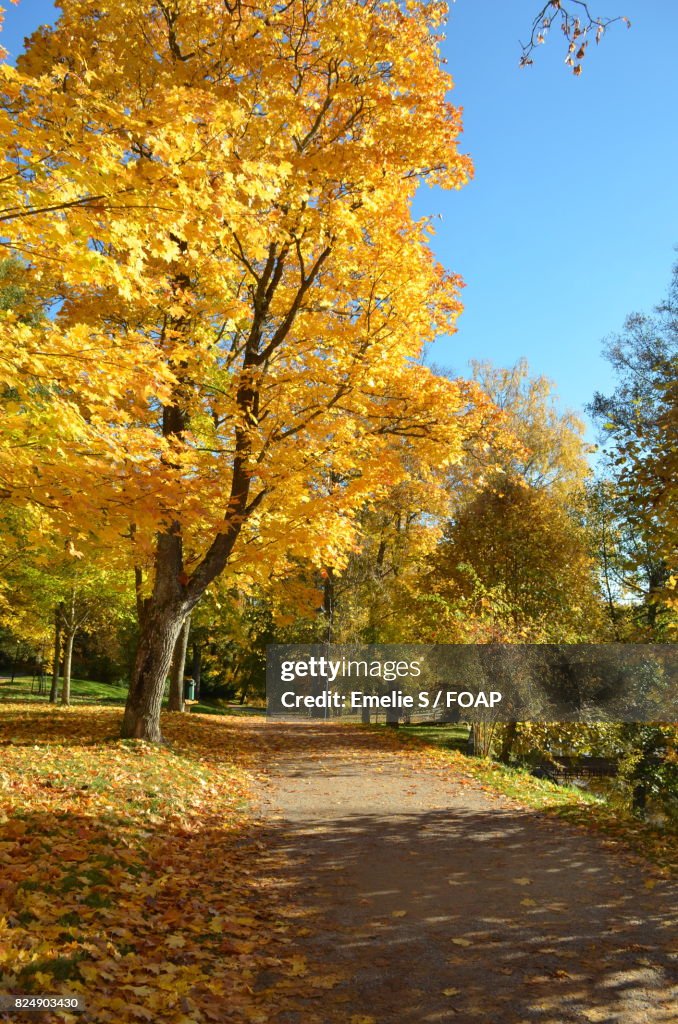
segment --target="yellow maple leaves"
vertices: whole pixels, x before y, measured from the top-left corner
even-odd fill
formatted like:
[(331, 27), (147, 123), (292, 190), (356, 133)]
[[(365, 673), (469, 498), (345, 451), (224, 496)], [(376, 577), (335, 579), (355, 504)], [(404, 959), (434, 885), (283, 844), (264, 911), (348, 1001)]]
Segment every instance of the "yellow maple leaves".
[[(181, 751), (107, 742), (121, 712), (113, 709), (89, 708), (52, 713), (45, 707), (19, 708), (5, 705), (0, 731), (5, 741), (7, 775), (0, 777), (0, 820), (6, 811), (0, 860), (5, 883), (0, 909), (1, 967), (16, 989), (25, 992), (63, 992), (83, 998), (93, 1019), (114, 1024), (161, 1017), (176, 1023), (182, 1018), (221, 1019), (224, 1005), (266, 1019), (270, 1006), (289, 998), (288, 990), (253, 992), (257, 971), (274, 967), (283, 979), (309, 981), (325, 988), (325, 978), (315, 979), (316, 967), (290, 951), (287, 941), (296, 931), (294, 921), (282, 923), (275, 910), (275, 889), (250, 876), (242, 840), (256, 841), (256, 830), (243, 808), (252, 782), (245, 767), (253, 763), (253, 748), (241, 726), (218, 728), (195, 717), (182, 728)], [(213, 869), (215, 856), (227, 883)], [(294, 907), (281, 907), (293, 917)]]
[[(14, 501), (39, 500), (34, 477), (68, 530), (87, 530), (113, 559), (166, 569), (154, 553), (158, 531), (180, 536), (181, 560), (192, 566), (188, 588), (173, 593), (175, 604), (198, 601), (210, 581), (238, 558), (266, 568), (256, 549), (340, 564), (355, 537), (357, 513), (403, 477), (413, 452), (422, 465), (442, 467), (460, 458), (467, 437), (486, 425), (492, 414), (481, 390), (440, 379), (419, 364), (423, 347), (441, 333), (451, 333), (460, 311), (459, 280), (436, 264), (430, 249), (430, 225), (412, 218), (412, 199), (421, 180), (447, 188), (460, 187), (472, 172), (469, 159), (457, 151), (461, 114), (446, 98), (452, 82), (441, 66), (435, 32), (446, 8), (438, 4), (320, 2), (311, 9), (301, 0), (260, 8), (185, 0), (168, 5), (104, 0), (94, 11), (87, 0), (64, 0), (58, 22), (34, 37), (5, 83), (8, 99), (0, 124), (5, 143), (0, 169), (0, 219), (9, 249), (20, 256), (29, 284), (52, 311), (48, 326), (11, 322), (4, 338), (12, 371), (0, 377), (24, 396), (0, 483)], [(10, 473), (11, 449), (22, 449), (22, 473)]]
[[(441, 69), (429, 28), (441, 20), (443, 6), (410, 4), (408, 17), (394, 5), (320, 4), (310, 30), (302, 4), (270, 9), (265, 20), (243, 7), (235, 20), (222, 5), (180, 2), (171, 18), (163, 7), (126, 3), (104, 4), (95, 18), (84, 0), (66, 0), (57, 25), (33, 39), (6, 86), (18, 101), (2, 127), (26, 146), (8, 146), (0, 202), (9, 245), (28, 257), (27, 275), (43, 292), (66, 295), (42, 345), (44, 331), (10, 326), (8, 348), (26, 344), (14, 379), (27, 383), (38, 375), (49, 388), (66, 389), (71, 438), (80, 435), (86, 458), (74, 464), (68, 443), (50, 482), (54, 500), (72, 519), (78, 512), (59, 491), (59, 472), (70, 490), (80, 473), (115, 480), (115, 495), (105, 484), (86, 512), (89, 525), (113, 533), (118, 512), (153, 532), (171, 503), (189, 535), (197, 514), (189, 497), (199, 494), (201, 535), (221, 520), (238, 412), (236, 394), (245, 348), (259, 332), (261, 413), (251, 431), (251, 461), (266, 488), (295, 497), (316, 489), (313, 476), (298, 470), (311, 457), (340, 473), (370, 474), (388, 454), (390, 428), (404, 439), (413, 422), (427, 412), (418, 443), (429, 443), (431, 459), (453, 458), (465, 427), (449, 415), (466, 398), (408, 363), (438, 331), (451, 330), (458, 311), (457, 282), (437, 269), (428, 250), (428, 225), (411, 222), (409, 206), (419, 178), (456, 188), (470, 175), (470, 162), (456, 151), (460, 115), (444, 98), (451, 82)], [(178, 387), (194, 430), (185, 435), (184, 471), (171, 489), (158, 442), (158, 400), (166, 404)], [(155, 491), (163, 500), (147, 501), (139, 489), (139, 472), (146, 478), (143, 494)], [(49, 410), (48, 402), (27, 426), (34, 432)], [(275, 265), (259, 298), (268, 258)], [(377, 477), (363, 488), (363, 497), (380, 487)], [(54, 430), (54, 416), (48, 416), (42, 439)], [(107, 428), (110, 443), (102, 449), (100, 432)], [(70, 71), (59, 63), (67, 45)]]

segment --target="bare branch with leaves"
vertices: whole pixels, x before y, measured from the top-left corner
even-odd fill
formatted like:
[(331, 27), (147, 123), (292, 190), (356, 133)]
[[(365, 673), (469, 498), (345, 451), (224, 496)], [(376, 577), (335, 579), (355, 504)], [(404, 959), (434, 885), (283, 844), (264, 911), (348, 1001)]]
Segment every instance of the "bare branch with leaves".
[(534, 64), (533, 52), (540, 45), (545, 43), (549, 32), (554, 28), (560, 27), (567, 44), (565, 63), (577, 77), (581, 75), (583, 62), (587, 52), (588, 45), (593, 37), (598, 45), (609, 27), (618, 22), (624, 22), (629, 29), (632, 23), (626, 16), (604, 17), (593, 15), (586, 0), (550, 0), (542, 8), (533, 20), (529, 42), (521, 43), (522, 53), (519, 64), (522, 68)]

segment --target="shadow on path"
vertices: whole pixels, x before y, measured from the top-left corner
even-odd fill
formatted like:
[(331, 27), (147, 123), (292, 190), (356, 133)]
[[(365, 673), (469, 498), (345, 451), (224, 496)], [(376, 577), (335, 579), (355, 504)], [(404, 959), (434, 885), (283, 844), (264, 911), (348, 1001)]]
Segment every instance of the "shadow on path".
[(675, 889), (644, 874), (642, 867), (608, 848), (599, 838), (533, 811), (518, 811), (452, 773), (450, 780), (384, 752), (339, 750), (334, 729), (299, 729), (299, 748), (279, 757), (267, 798), (273, 871), (276, 852), (288, 858), (285, 880), (293, 896), (315, 911), (306, 940), (309, 954), (346, 979), (325, 995), (323, 1006), (281, 1018), (293, 1023), (371, 1018), (378, 1024), (449, 1021), (500, 1024), (537, 1021), (541, 1024), (673, 1024), (677, 1019)]

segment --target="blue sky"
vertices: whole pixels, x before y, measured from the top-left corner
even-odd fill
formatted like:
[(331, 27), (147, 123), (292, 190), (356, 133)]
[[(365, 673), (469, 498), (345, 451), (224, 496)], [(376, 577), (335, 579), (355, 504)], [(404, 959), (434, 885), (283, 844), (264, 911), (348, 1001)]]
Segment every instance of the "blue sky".
[[(498, 365), (510, 365), (525, 355), (533, 371), (554, 378), (563, 404), (580, 411), (596, 390), (610, 389), (614, 383), (600, 352), (603, 337), (621, 328), (626, 313), (650, 309), (666, 292), (678, 237), (678, 134), (675, 129), (678, 94), (678, 3), (674, 0), (589, 0), (594, 13), (628, 15), (633, 25), (629, 32), (622, 24), (612, 27), (599, 47), (591, 44), (582, 76), (576, 79), (564, 66), (565, 46), (560, 32), (537, 51), (534, 68), (518, 69), (519, 45), (543, 0), (458, 0), (453, 6), (443, 51), (456, 84), (452, 99), (465, 110), (462, 148), (475, 159), (476, 179), (459, 193), (422, 189), (417, 201), (417, 214), (441, 214), (433, 247), (443, 263), (465, 278), (464, 311), (457, 334), (434, 345), (430, 360), (465, 374), (469, 358), (490, 359)], [(22, 0), (18, 7), (8, 5), (2, 43), (15, 56), (25, 34), (56, 15), (46, 0)]]
[(678, 3), (674, 0), (589, 0), (594, 13), (628, 15), (633, 28), (615, 24), (598, 47), (592, 44), (579, 79), (564, 67), (564, 38), (559, 31), (536, 54), (533, 68), (518, 69), (519, 39), (526, 37), (533, 16), (543, 4), (538, 0), (457, 0), (452, 9), (444, 52), (456, 84), (451, 98), (464, 109), (463, 149), (473, 155), (476, 179), (459, 193), (421, 191), (417, 210), (444, 214), (433, 246), (443, 263), (463, 276), (465, 310), (456, 335), (435, 345), (432, 360), (463, 372), (469, 358), (488, 358), (502, 366), (527, 356), (532, 370), (555, 379), (563, 404), (581, 410), (594, 391), (613, 387), (613, 380), (600, 352), (603, 337), (621, 328), (627, 312), (650, 309), (666, 292), (678, 242), (678, 134), (675, 127), (678, 96)]

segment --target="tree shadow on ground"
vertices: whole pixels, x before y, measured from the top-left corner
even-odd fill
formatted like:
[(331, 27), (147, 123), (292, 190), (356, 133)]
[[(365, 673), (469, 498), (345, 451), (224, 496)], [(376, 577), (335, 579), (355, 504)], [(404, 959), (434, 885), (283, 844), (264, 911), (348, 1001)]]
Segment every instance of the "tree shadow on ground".
[[(453, 793), (435, 774), (394, 763), (392, 776), (375, 774), (388, 757), (388, 746), (376, 731), (315, 726), (278, 728), (259, 720), (212, 730), (213, 720), (167, 715), (168, 735), (183, 753), (209, 729), (213, 742), (200, 759), (215, 770), (230, 759), (231, 727), (262, 763), (277, 762), (292, 793), (293, 813), (262, 826), (247, 821), (230, 830), (208, 813), (188, 828), (166, 818), (130, 828), (96, 800), (63, 816), (38, 809), (0, 823), (0, 907), (8, 952), (2, 980), (8, 991), (45, 991), (45, 976), (54, 991), (69, 992), (78, 984), (93, 1004), (88, 1018), (96, 1024), (142, 1020), (172, 1022), (182, 1014), (197, 1022), (278, 1021), (282, 1024), (341, 1024), (361, 1015), (381, 1024), (436, 1024), (441, 1021), (493, 1024), (672, 1024), (678, 1017), (675, 983), (675, 891), (591, 836), (538, 813), (506, 809), (472, 788)], [(55, 709), (54, 714), (28, 714), (12, 724), (19, 743), (58, 742), (78, 747), (91, 740), (92, 718), (72, 735), (77, 717)], [(356, 811), (336, 803), (341, 793), (356, 796)], [(426, 806), (436, 785), (442, 786), (439, 807)], [(110, 732), (112, 717), (103, 715), (98, 728)]]
[[(485, 796), (476, 785), (464, 788), (411, 769), (390, 771), (382, 758), (368, 766), (342, 756), (337, 735), (333, 760), (331, 730), (322, 733), (323, 756), (310, 759), (314, 729), (300, 729), (298, 752), (280, 760), (279, 769), (286, 791), (280, 820), (268, 843), (280, 852), (291, 893), (299, 893), (316, 911), (312, 936), (306, 941), (315, 958), (347, 973), (345, 1019), (361, 1012), (380, 1022), (478, 1021), (484, 1024), (584, 1024), (668, 1024), (678, 1019), (675, 887), (646, 874), (642, 866), (623, 855), (621, 846), (540, 813), (511, 809)], [(429, 792), (437, 792), (438, 807), (427, 807)], [(341, 988), (328, 998), (328, 1008), (342, 993)], [(371, 768), (372, 789), (364, 788)]]

